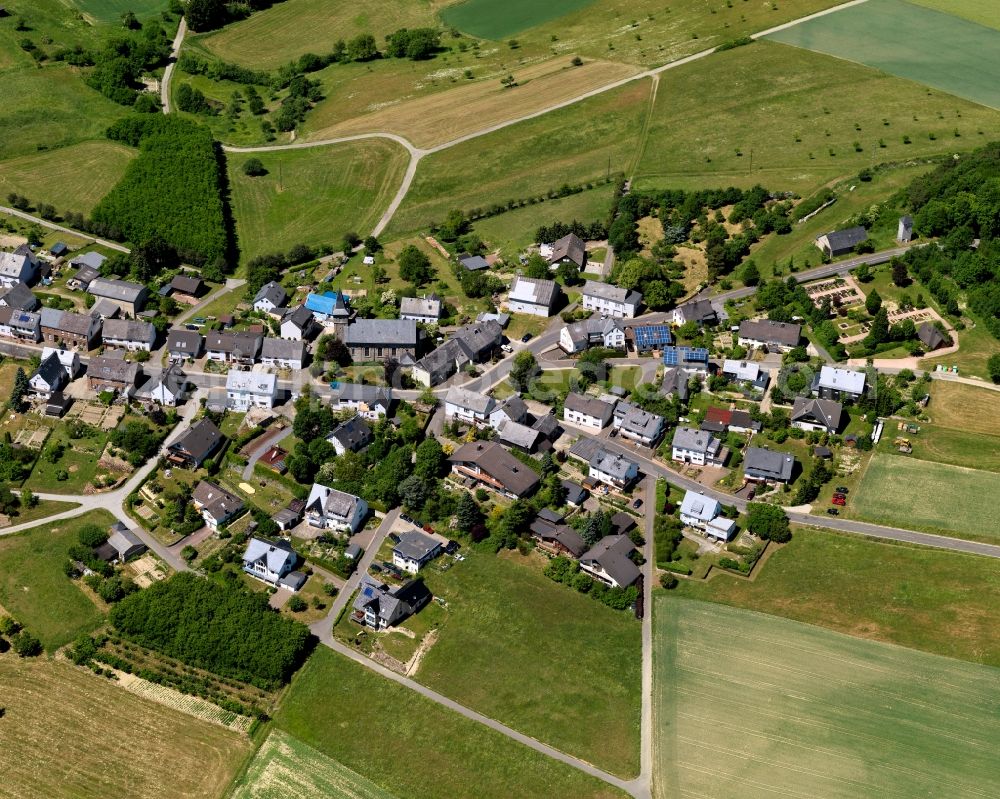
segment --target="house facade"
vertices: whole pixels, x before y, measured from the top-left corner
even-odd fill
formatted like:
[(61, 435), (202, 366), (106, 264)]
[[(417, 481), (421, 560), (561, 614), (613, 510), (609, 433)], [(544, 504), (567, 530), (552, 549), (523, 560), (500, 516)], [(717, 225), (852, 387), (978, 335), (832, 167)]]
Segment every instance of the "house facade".
[(392, 587), (373, 578), (368, 574), (364, 574), (361, 579), (358, 595), (354, 600), (351, 621), (378, 631), (388, 629), (397, 625), (419, 611), (428, 604), (432, 596), (422, 581), (416, 580), (409, 581), (400, 586)]
[(561, 294), (561, 290), (558, 284), (553, 280), (532, 278), (517, 276), (514, 280), (508, 295), (507, 304), (509, 312), (533, 315), (546, 318), (552, 315)]
[(28, 245), (24, 243), (12, 252), (0, 252), (0, 286), (10, 287), (19, 283), (30, 284), (36, 279), (38, 270), (38, 261)]
[(302, 305), (288, 311), (282, 319), (280, 325), (280, 338), (291, 341), (305, 341), (312, 338), (317, 327), (313, 314)]
[(210, 419), (203, 419), (191, 427), (185, 434), (166, 448), (166, 458), (173, 465), (191, 469), (197, 469), (222, 446), (225, 438), (217, 426)]
[(57, 353), (53, 350), (47, 358), (43, 359), (36, 370), (29, 379), (29, 387), (36, 396), (46, 400), (59, 391), (67, 384), (69, 380)]
[(369, 512), (368, 504), (364, 499), (314, 482), (307, 500), (304, 515), (308, 524), (316, 528), (353, 533), (357, 531), (363, 523)]
[(21, 310), (8, 306), (0, 306), (0, 337), (36, 343), (42, 339), (41, 327), (41, 316), (37, 313)]
[(61, 342), (89, 350), (95, 346), (101, 334), (102, 322), (99, 317), (67, 311), (60, 311), (54, 308), (42, 307), (40, 314), (40, 327), (43, 340), (50, 342)]
[(633, 585), (641, 575), (641, 571), (631, 558), (635, 548), (631, 540), (626, 535), (612, 535), (604, 538), (580, 557), (580, 569), (595, 579), (613, 588), (621, 588)]
[(788, 483), (792, 478), (796, 461), (792, 455), (759, 447), (748, 447), (745, 453), (744, 462), (744, 475), (748, 481), (759, 483)]
[(344, 343), (355, 362), (400, 360), (407, 356), (411, 359), (416, 359), (419, 338), (416, 324), (413, 320), (367, 319), (358, 319), (347, 327), (344, 334)]
[(702, 466), (720, 466), (724, 465), (727, 453), (720, 443), (711, 433), (685, 426), (676, 428), (672, 442), (672, 461)]
[(296, 340), (288, 340), (281, 338), (265, 337), (262, 342), (260, 357), (261, 364), (271, 368), (301, 370), (305, 362), (306, 352), (305, 342)]
[(432, 294), (419, 297), (403, 297), (400, 301), (400, 319), (407, 320), (429, 325), (436, 325), (441, 318), (443, 307), (442, 299)]
[(307, 576), (294, 570), (300, 559), (290, 545), (282, 541), (273, 542), (265, 539), (255, 537), (250, 539), (243, 557), (243, 570), (248, 574), (274, 587), (280, 586), (295, 591), (305, 583)]
[(156, 339), (156, 329), (152, 324), (134, 319), (106, 319), (102, 327), (102, 339), (106, 346), (121, 348), (130, 351), (151, 351)]
[(171, 362), (181, 362), (188, 359), (193, 360), (199, 358), (201, 354), (204, 340), (200, 333), (179, 328), (172, 328), (168, 333), (166, 345), (168, 356)]
[(232, 364), (252, 365), (257, 362), (263, 342), (263, 336), (257, 333), (245, 332), (227, 333), (212, 331), (206, 336), (205, 343), (207, 359)]
[(117, 306), (122, 313), (134, 318), (144, 308), (148, 295), (148, 289), (142, 284), (116, 279), (99, 277), (90, 282), (87, 292), (99, 299), (103, 299)]
[(453, 333), (449, 339), (414, 364), (411, 373), (415, 382), (426, 387), (431, 387), (444, 381), (467, 365), (482, 363), (490, 360), (500, 347), (503, 336), (503, 328), (497, 320), (487, 319), (463, 326)]
[(274, 281), (270, 281), (262, 286), (254, 297), (253, 306), (254, 310), (261, 312), (270, 314), (279, 308), (284, 306), (287, 300), (287, 294), (281, 284)]
[(253, 372), (230, 370), (226, 377), (226, 404), (228, 409), (240, 412), (245, 412), (254, 407), (259, 408), (270, 408), (274, 406), (277, 395), (277, 379), (275, 375)]
[(846, 401), (852, 401), (861, 398), (865, 392), (867, 377), (867, 373), (824, 365), (814, 379), (812, 386), (812, 395), (825, 400)]
[(364, 418), (375, 421), (386, 416), (392, 405), (392, 389), (388, 387), (380, 387), (358, 384), (336, 382), (331, 385), (330, 396), (330, 404), (334, 411), (353, 411)]
[(440, 542), (422, 532), (416, 531), (409, 531), (401, 534), (397, 543), (392, 552), (392, 561), (395, 566), (405, 572), (416, 575), (424, 566), (443, 552), (443, 548)]
[(503, 495), (513, 499), (529, 496), (536, 491), (540, 483), (537, 474), (496, 442), (473, 441), (463, 445), (449, 457), (453, 473), (461, 478), (470, 480), (475, 484), (494, 490)]
[(801, 336), (801, 325), (797, 324), (760, 319), (762, 320), (745, 320), (740, 324), (738, 336), (739, 345), (748, 348), (762, 348), (772, 352), (787, 352), (798, 346)]
[(216, 532), (243, 511), (244, 503), (240, 498), (222, 488), (212, 481), (202, 480), (197, 485), (191, 495), (191, 501), (195, 508), (202, 516), (207, 527)]
[(791, 423), (793, 427), (807, 431), (825, 432), (833, 434), (839, 430), (843, 414), (843, 408), (841, 404), (831, 400), (797, 397), (794, 403), (791, 415)]
[(625, 401), (621, 401), (614, 408), (613, 425), (620, 436), (648, 447), (653, 446), (662, 436), (664, 429), (664, 417), (649, 412), (631, 403)]
[(611, 318), (601, 319), (586, 319), (566, 326), (560, 332), (559, 345), (567, 354), (574, 354), (585, 350), (593, 346), (600, 346), (613, 349), (624, 349), (627, 337), (625, 327), (619, 322)]
[(445, 419), (455, 420), (463, 423), (481, 426), (489, 424), (491, 415), (496, 407), (496, 402), (491, 397), (459, 387), (451, 387), (445, 397)]
[(600, 399), (580, 394), (572, 391), (566, 398), (564, 403), (563, 420), (582, 428), (598, 433), (610, 424), (613, 418), (615, 406)]
[(617, 318), (634, 318), (637, 314), (642, 301), (642, 294), (605, 283), (587, 280), (582, 290), (582, 307), (605, 315)]
[(671, 322), (676, 326), (680, 326), (692, 321), (700, 326), (710, 326), (718, 323), (718, 315), (710, 300), (703, 299), (701, 300), (693, 300), (683, 304), (674, 309), (671, 314)]

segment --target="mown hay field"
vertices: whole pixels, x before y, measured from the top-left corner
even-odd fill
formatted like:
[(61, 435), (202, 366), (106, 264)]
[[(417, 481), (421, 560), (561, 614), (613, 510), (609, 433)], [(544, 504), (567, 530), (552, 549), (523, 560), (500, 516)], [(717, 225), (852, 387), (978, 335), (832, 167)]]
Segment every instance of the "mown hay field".
[[(1000, 31), (956, 16), (901, 0), (870, 0), (864, 3), (795, 26), (771, 35), (774, 40), (868, 65), (905, 79), (912, 80), (993, 108), (1000, 108), (1000, 60), (982, 56), (1000, 50)], [(926, 109), (918, 106), (914, 110), (926, 114)]]
[(247, 772), (236, 780), (228, 799), (309, 799), (321, 797), (328, 799), (395, 799), (392, 795), (369, 780), (294, 738), (281, 730), (274, 729), (249, 765)]
[(444, 10), (441, 15), (444, 22), (479, 38), (499, 40), (593, 5), (594, 0), (549, 0), (543, 4), (536, 0), (466, 0)]
[(654, 796), (660, 799), (709, 796), (718, 799), (782, 796), (833, 799), (903, 799), (923, 795), (978, 798), (1000, 793), (1000, 760), (995, 756), (1000, 737), (1000, 670), (858, 639), (767, 615), (658, 594), (654, 606)]
[(49, 799), (53, 797), (155, 799), (184, 796), (193, 799), (214, 799), (221, 794), (251, 749), (246, 737), (134, 695), (108, 680), (65, 662), (43, 658), (23, 660), (10, 652), (0, 656), (0, 683), (6, 712), (0, 724), (0, 773), (4, 774), (0, 795), (25, 799)]
[(994, 0), (911, 0), (916, 4), (955, 15), (974, 22), (994, 28), (1000, 28), (1000, 10)]
[(995, 542), (1000, 536), (995, 514), (995, 498), (1000, 495), (1000, 474), (910, 458), (902, 455), (874, 453), (859, 488), (852, 494), (848, 507), (854, 515), (871, 522), (954, 535), (959, 537)]

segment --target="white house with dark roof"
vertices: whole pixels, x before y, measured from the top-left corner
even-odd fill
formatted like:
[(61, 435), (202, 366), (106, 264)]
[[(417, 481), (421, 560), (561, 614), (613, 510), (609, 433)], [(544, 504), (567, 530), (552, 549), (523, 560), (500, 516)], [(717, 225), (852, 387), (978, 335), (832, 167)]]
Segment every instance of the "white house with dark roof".
[(313, 527), (353, 533), (360, 528), (368, 514), (368, 504), (364, 499), (314, 482), (307, 501), (304, 513), (306, 521)]
[(382, 387), (358, 384), (335, 382), (330, 389), (330, 404), (334, 411), (352, 411), (369, 420), (377, 420), (387, 415), (392, 405), (392, 389), (388, 387)]
[(401, 534), (398, 541), (392, 551), (392, 563), (398, 568), (410, 574), (416, 574), (428, 563), (443, 552), (443, 547), (438, 540), (422, 532), (416, 531), (409, 531)]
[(106, 319), (102, 327), (102, 339), (106, 346), (121, 348), (131, 351), (151, 351), (156, 339), (156, 330), (154, 326), (147, 322), (131, 319)]
[(613, 425), (620, 436), (637, 442), (645, 446), (653, 446), (662, 436), (664, 428), (664, 421), (663, 417), (645, 410), (634, 404), (620, 400), (614, 408)]
[(60, 390), (70, 381), (56, 351), (52, 351), (48, 357), (42, 360), (37, 369), (29, 379), (29, 386), (34, 394), (43, 399), (48, 399), (52, 394)]
[(224, 332), (212, 331), (205, 337), (205, 351), (208, 359), (228, 363), (251, 365), (255, 363), (259, 357), (264, 337), (260, 333), (244, 332)]
[(471, 323), (456, 330), (447, 341), (419, 360), (412, 366), (412, 377), (418, 384), (429, 387), (439, 384), (461, 369), (470, 364), (482, 363), (490, 359), (499, 348), (503, 337), (503, 329), (500, 323), (491, 318), (480, 322)]
[(445, 397), (445, 418), (452, 420), (457, 420), (464, 423), (480, 426), (488, 424), (492, 413), (496, 407), (496, 401), (491, 397), (459, 387), (450, 387)]
[(710, 300), (702, 299), (687, 302), (675, 308), (671, 313), (671, 321), (675, 326), (680, 326), (693, 321), (700, 326), (707, 325), (715, 325), (718, 321), (718, 315)]
[(507, 305), (509, 312), (533, 315), (547, 318), (552, 315), (561, 293), (560, 287), (554, 280), (530, 278), (521, 276), (516, 276), (508, 294)]
[(34, 254), (28, 246), (25, 244), (20, 246), (12, 252), (0, 252), (0, 285), (10, 287), (18, 283), (30, 283), (34, 281), (37, 275), (38, 263)]
[(176, 362), (200, 357), (204, 341), (200, 333), (179, 328), (171, 328), (167, 336), (166, 347), (170, 360)]
[(290, 545), (283, 541), (272, 541), (255, 537), (249, 541), (242, 560), (243, 569), (246, 573), (275, 587), (285, 587), (295, 592), (306, 582), (306, 575), (294, 570), (300, 559)]
[(43, 347), (41, 355), (41, 361), (47, 360), (52, 354), (56, 355), (66, 373), (69, 380), (73, 380), (78, 376), (82, 369), (81, 361), (78, 353), (74, 350), (70, 350), (48, 347)]
[(507, 421), (522, 424), (527, 423), (528, 415), (527, 405), (518, 395), (513, 395), (497, 404), (490, 413), (488, 422), (491, 427), (496, 428)]
[(580, 559), (581, 570), (603, 583), (615, 588), (632, 586), (639, 578), (642, 572), (630, 557), (636, 548), (626, 535), (612, 535), (602, 539), (593, 547), (582, 555)]
[(409, 320), (430, 325), (436, 325), (441, 318), (443, 306), (442, 299), (432, 294), (421, 297), (403, 297), (400, 301), (400, 319)]
[(8, 338), (22, 341), (37, 342), (41, 340), (41, 316), (37, 313), (21, 310), (8, 306), (1, 306), (0, 311), (0, 337)]
[(569, 354), (574, 354), (585, 350), (593, 346), (601, 346), (614, 349), (624, 349), (626, 341), (626, 334), (625, 327), (619, 322), (612, 318), (593, 318), (566, 325), (560, 332), (559, 344), (562, 349)]
[(353, 611), (350, 617), (352, 621), (375, 630), (384, 630), (397, 625), (427, 605), (432, 597), (430, 592), (421, 580), (411, 580), (400, 586), (392, 587), (375, 579), (368, 574), (364, 574), (361, 578), (358, 594), (353, 604)]
[(371, 444), (374, 438), (372, 430), (364, 418), (358, 416), (354, 416), (338, 425), (329, 435), (327, 439), (334, 447), (337, 455), (343, 455), (347, 452), (359, 452)]
[(0, 295), (0, 307), (7, 306), (17, 310), (32, 312), (36, 311), (40, 307), (40, 302), (33, 292), (23, 283), (17, 283), (3, 291)]
[(185, 374), (177, 364), (171, 364), (167, 369), (163, 370), (157, 378), (153, 378), (142, 391), (143, 397), (162, 406), (175, 407), (186, 400), (188, 382)]
[(201, 480), (191, 493), (191, 501), (195, 508), (202, 516), (206, 524), (211, 530), (216, 531), (244, 510), (243, 500), (211, 481)]
[(251, 407), (262, 408), (270, 408), (274, 406), (277, 395), (277, 377), (271, 374), (234, 370), (230, 370), (226, 377), (226, 407), (237, 412), (247, 412)]
[(262, 342), (260, 357), (261, 364), (270, 368), (299, 370), (303, 368), (306, 352), (306, 347), (304, 341), (288, 340), (283, 338), (265, 337)]
[(304, 341), (312, 338), (315, 330), (319, 327), (314, 318), (313, 313), (303, 306), (299, 306), (293, 309), (289, 309), (280, 322), (280, 338), (292, 341)]
[(597, 398), (571, 392), (564, 401), (563, 420), (579, 427), (598, 433), (611, 423), (614, 412), (614, 405)]
[(776, 482), (787, 483), (792, 479), (795, 463), (794, 457), (790, 454), (759, 447), (748, 447), (745, 452), (743, 467), (745, 476), (748, 481), (761, 483)]
[(793, 323), (780, 322), (764, 319), (758, 320), (745, 320), (740, 325), (738, 335), (738, 342), (740, 346), (747, 348), (765, 348), (769, 351), (776, 352), (786, 352), (798, 346), (801, 336), (801, 325)]
[(817, 237), (815, 244), (828, 257), (834, 257), (852, 252), (856, 247), (868, 238), (868, 234), (865, 228), (860, 225), (843, 230), (830, 232)]
[(834, 434), (839, 430), (843, 414), (843, 408), (840, 403), (832, 400), (817, 399), (797, 397), (794, 402), (793, 409), (790, 417), (792, 426), (806, 431), (816, 431)]
[(685, 426), (679, 426), (675, 431), (672, 443), (672, 461), (702, 466), (720, 466), (724, 465), (727, 452), (718, 440), (709, 432)]
[(589, 468), (589, 477), (616, 489), (621, 490), (626, 488), (638, 478), (639, 470), (638, 463), (630, 458), (617, 452), (613, 452), (603, 447), (598, 447), (588, 462)]
[(607, 316), (618, 318), (634, 318), (637, 314), (642, 301), (642, 293), (633, 290), (629, 290), (605, 283), (587, 280), (582, 288), (582, 305), (584, 309), (595, 311)]
[(270, 281), (262, 286), (254, 296), (253, 305), (254, 310), (261, 312), (270, 314), (278, 308), (283, 307), (287, 300), (287, 294), (284, 288), (280, 284), (275, 281)]
[(55, 308), (43, 307), (40, 311), (40, 328), (43, 339), (49, 342), (62, 342), (90, 349), (94, 347), (101, 333), (102, 321), (99, 317), (68, 311), (61, 311)]
[(586, 251), (585, 242), (574, 233), (570, 233), (550, 244), (541, 244), (538, 252), (547, 262), (551, 268), (555, 268), (564, 263), (572, 263), (579, 269), (583, 269), (586, 262)]
[(827, 400), (855, 400), (861, 397), (865, 391), (867, 376), (865, 372), (844, 369), (823, 364), (819, 374), (815, 376), (812, 386), (812, 396)]
[(693, 491), (687, 491), (680, 506), (680, 520), (686, 525), (703, 531), (707, 536), (723, 541), (727, 541), (731, 539), (736, 529), (736, 521), (722, 516), (722, 507), (718, 500)]

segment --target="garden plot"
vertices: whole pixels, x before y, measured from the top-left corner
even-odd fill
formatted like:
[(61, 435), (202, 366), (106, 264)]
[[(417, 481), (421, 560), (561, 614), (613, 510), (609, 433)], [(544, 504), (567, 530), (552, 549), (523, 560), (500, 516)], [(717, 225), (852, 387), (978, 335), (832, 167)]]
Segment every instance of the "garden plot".
[(188, 695), (166, 686), (156, 684), (132, 674), (121, 671), (113, 670), (120, 685), (127, 690), (140, 696), (208, 722), (220, 725), (228, 729), (247, 734), (254, 719), (225, 710), (199, 697)]

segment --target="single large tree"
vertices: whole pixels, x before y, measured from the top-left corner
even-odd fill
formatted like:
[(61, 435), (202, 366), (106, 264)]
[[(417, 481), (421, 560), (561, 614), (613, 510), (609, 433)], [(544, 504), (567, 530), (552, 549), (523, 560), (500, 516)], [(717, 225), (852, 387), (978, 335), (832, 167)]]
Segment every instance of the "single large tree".
[(16, 374), (10, 400), (10, 407), (16, 411), (22, 411), (24, 403), (24, 398), (30, 387), (28, 378), (23, 368), (18, 367)]
[(430, 261), (426, 254), (413, 245), (407, 245), (401, 252), (399, 257), (400, 277), (404, 280), (418, 286), (427, 283), (431, 278), (432, 271)]
[(532, 352), (524, 349), (515, 356), (509, 377), (512, 386), (519, 394), (528, 391), (531, 381), (539, 372), (537, 360)]
[(867, 296), (865, 302), (865, 306), (868, 313), (873, 316), (877, 314), (882, 305), (882, 298), (874, 288)]

